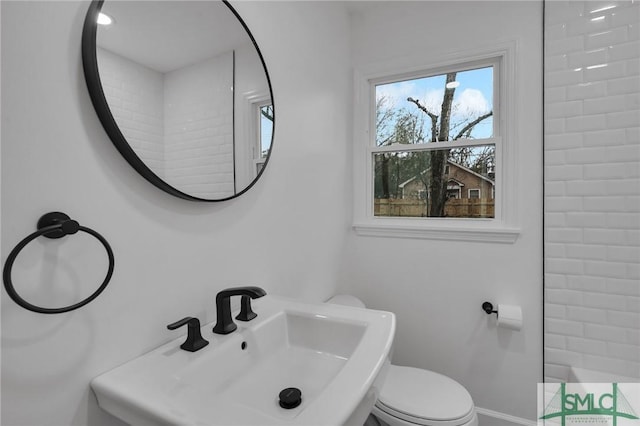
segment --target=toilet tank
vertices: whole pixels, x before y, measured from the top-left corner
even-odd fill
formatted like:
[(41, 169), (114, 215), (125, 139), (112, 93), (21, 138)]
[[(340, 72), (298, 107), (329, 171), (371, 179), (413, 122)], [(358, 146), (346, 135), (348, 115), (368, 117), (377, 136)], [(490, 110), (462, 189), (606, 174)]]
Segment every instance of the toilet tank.
[(355, 307), (362, 308), (366, 308), (365, 304), (361, 300), (354, 296), (350, 295), (336, 295), (325, 302), (327, 303)]

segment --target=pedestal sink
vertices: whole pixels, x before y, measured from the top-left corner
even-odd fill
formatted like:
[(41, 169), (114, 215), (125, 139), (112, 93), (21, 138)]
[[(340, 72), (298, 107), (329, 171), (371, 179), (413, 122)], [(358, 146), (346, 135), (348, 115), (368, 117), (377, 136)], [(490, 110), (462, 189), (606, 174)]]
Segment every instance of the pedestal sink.
[[(91, 385), (102, 408), (125, 422), (135, 425), (302, 425), (362, 425), (375, 401), (387, 367), (395, 329), (395, 318), (392, 313), (334, 305), (305, 303), (275, 296), (268, 295), (253, 301), (253, 309), (259, 316), (248, 323), (237, 321), (238, 329), (229, 335), (216, 335), (211, 332), (213, 324), (204, 325), (200, 331), (211, 344), (196, 352), (188, 352), (180, 349), (184, 336), (173, 341), (93, 379)], [(278, 400), (280, 392), (291, 387), (301, 391), (301, 402), (293, 408), (283, 408)]]

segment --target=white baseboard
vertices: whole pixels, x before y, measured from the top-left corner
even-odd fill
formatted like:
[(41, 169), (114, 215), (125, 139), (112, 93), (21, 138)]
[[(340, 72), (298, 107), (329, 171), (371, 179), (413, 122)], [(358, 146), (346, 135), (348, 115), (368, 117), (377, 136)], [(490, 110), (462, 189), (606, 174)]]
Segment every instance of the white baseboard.
[(478, 415), (479, 426), (536, 426), (538, 422), (503, 413), (479, 407), (476, 407), (476, 411)]

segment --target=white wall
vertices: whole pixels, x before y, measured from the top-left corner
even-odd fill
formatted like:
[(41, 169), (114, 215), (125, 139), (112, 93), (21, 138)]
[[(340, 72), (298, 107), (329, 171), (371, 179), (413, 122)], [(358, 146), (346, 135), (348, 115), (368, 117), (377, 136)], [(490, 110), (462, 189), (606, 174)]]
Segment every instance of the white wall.
[[(519, 185), (520, 236), (514, 244), (501, 244), (367, 237), (350, 235), (343, 289), (361, 297), (369, 307), (393, 311), (397, 314), (398, 322), (393, 363), (429, 369), (445, 374), (461, 382), (470, 392), (478, 407), (531, 420), (535, 419), (536, 383), (542, 381), (542, 81), (542, 2), (382, 2), (372, 10), (356, 10), (352, 20), (353, 55), (355, 68), (406, 56), (414, 57), (422, 51), (426, 63), (437, 60), (439, 54), (490, 47), (498, 41), (518, 40), (516, 63), (519, 123), (517, 140), (507, 142), (517, 144), (517, 181)], [(521, 305), (524, 317), (524, 331), (516, 332), (495, 328), (492, 319), (480, 309), (484, 300)]]
[(108, 101), (113, 117), (136, 153), (158, 176), (163, 177), (165, 168), (164, 127), (164, 78), (163, 74), (103, 48), (97, 48), (97, 58), (105, 97)]
[(212, 199), (221, 199), (234, 195), (233, 122), (233, 103), (234, 95), (231, 90), (234, 77), (233, 52), (226, 52), (212, 58), (165, 73), (164, 83), (165, 97), (165, 166), (167, 182), (179, 190), (199, 198)]
[[(276, 139), (271, 160), (260, 182), (239, 199), (218, 204), (194, 203), (171, 197), (144, 181), (122, 158), (103, 131), (91, 104), (82, 73), (80, 50), (81, 29), (88, 3), (67, 1), (2, 2), (2, 248), (3, 260), (16, 243), (34, 230), (37, 219), (47, 211), (60, 210), (106, 236), (116, 255), (116, 268), (111, 284), (99, 298), (79, 311), (51, 316), (36, 314), (16, 306), (2, 290), (2, 425), (113, 425), (118, 423), (98, 408), (88, 380), (177, 336), (166, 329), (166, 324), (187, 315), (197, 316), (204, 322), (214, 321), (214, 295), (224, 287), (249, 284), (262, 286), (270, 293), (285, 294), (307, 300), (324, 300), (334, 293), (348, 227), (349, 197), (341, 190), (349, 180), (348, 118), (351, 113), (347, 17), (340, 5), (329, 2), (239, 2), (235, 5), (258, 40), (272, 78), (277, 118)], [(37, 284), (43, 287), (47, 272), (56, 271), (55, 290), (70, 279), (72, 291), (85, 291), (105, 269), (100, 248), (78, 234), (63, 242), (33, 242), (33, 253), (25, 253), (20, 268), (39, 272)]]
[[(640, 157), (640, 34), (639, 30), (640, 4), (631, 2), (549, 1), (545, 13), (546, 26), (545, 65), (545, 302), (545, 376), (551, 381), (566, 380), (569, 366), (595, 370), (617, 376), (640, 377)], [(601, 12), (593, 12), (606, 6), (616, 6)]]
[[(0, 387), (0, 422), (2, 417), (2, 411), (1, 403), (2, 393), (1, 384)], [(3, 247), (0, 242), (0, 258), (2, 258), (6, 252), (6, 250), (3, 251)], [(2, 198), (0, 195), (0, 222), (1, 224), (2, 210)], [(1, 160), (0, 163), (0, 189), (2, 184), (2, 171)], [(0, 137), (0, 160), (2, 156), (1, 134)], [(0, 117), (2, 117), (2, 102), (0, 102)], [(2, 352), (0, 349), (0, 366), (2, 365)], [(0, 99), (2, 99), (2, 86), (0, 83)], [(0, 384), (2, 383), (2, 372), (0, 367)], [(0, 23), (2, 20), (2, 10), (0, 7)], [(0, 30), (0, 47), (2, 44), (2, 36)], [(0, 71), (2, 66), (2, 59), (0, 54)], [(2, 321), (0, 316), (0, 337), (1, 335), (1, 325)], [(1, 71), (0, 74), (1, 77)], [(1, 228), (0, 231), (1, 234)], [(1, 305), (0, 308), (1, 311)]]

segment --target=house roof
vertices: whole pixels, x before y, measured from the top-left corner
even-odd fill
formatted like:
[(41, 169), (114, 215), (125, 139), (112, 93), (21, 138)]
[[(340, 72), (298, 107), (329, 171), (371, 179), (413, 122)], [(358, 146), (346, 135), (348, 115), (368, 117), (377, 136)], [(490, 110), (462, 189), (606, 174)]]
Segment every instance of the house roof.
[(495, 185), (495, 181), (472, 170), (466, 167), (454, 162), (448, 160), (448, 163), (455, 165), (455, 166), (460, 168), (471, 174), (476, 176), (488, 182), (493, 185)]
[[(463, 170), (466, 172), (478, 177), (488, 182), (492, 185), (495, 185), (495, 181), (484, 176), (466, 167), (454, 162), (450, 160), (446, 161), (450, 164)], [(400, 184), (399, 187), (402, 188), (413, 181), (418, 177), (416, 176), (415, 176)], [(426, 173), (426, 169), (420, 173), (422, 174)]]
[(456, 179), (451, 178), (447, 180), (447, 187), (449, 188), (452, 183), (453, 183), (459, 187), (464, 187), (465, 185), (464, 183)]

